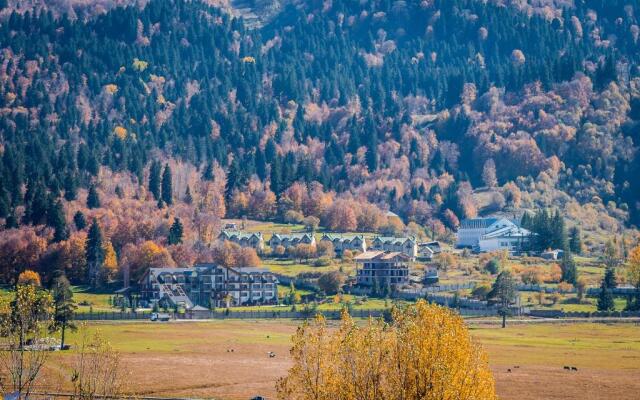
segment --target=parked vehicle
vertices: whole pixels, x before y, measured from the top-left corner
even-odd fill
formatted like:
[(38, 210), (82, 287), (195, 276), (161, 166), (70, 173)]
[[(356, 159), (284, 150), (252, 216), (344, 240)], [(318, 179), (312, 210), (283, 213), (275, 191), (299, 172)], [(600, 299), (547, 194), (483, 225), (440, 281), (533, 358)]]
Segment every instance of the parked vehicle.
[(165, 313), (152, 313), (150, 319), (152, 321), (157, 321), (166, 322), (170, 320), (170, 315)]

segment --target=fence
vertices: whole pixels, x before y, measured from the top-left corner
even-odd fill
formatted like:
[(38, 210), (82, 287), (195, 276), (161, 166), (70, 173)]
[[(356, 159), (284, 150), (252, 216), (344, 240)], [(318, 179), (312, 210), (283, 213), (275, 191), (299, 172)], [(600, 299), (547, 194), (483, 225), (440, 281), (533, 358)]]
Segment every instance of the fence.
[[(194, 320), (217, 319), (305, 319), (319, 313), (324, 315), (328, 319), (339, 319), (341, 314), (341, 310), (324, 310), (320, 311), (310, 307), (295, 311), (287, 310), (264, 310), (259, 311), (253, 310), (242, 311), (238, 310), (219, 310), (176, 313), (165, 313), (175, 320)], [(75, 319), (81, 321), (147, 320), (151, 318), (151, 312), (101, 312), (97, 313), (79, 313), (75, 314)], [(349, 312), (352, 316), (357, 318), (380, 317), (385, 313), (385, 309), (353, 309)]]
[(529, 315), (533, 317), (546, 318), (608, 318), (606, 317), (615, 318), (629, 318), (640, 317), (640, 311), (611, 311), (607, 312), (603, 311), (593, 312), (566, 312), (559, 310), (534, 310), (529, 310)]
[[(321, 313), (326, 319), (339, 319), (341, 315), (341, 310), (318, 310), (310, 307), (295, 311), (287, 310), (251, 310), (243, 311), (237, 310), (203, 311), (179, 313), (167, 313), (172, 320), (249, 319), (305, 319)], [(81, 321), (114, 321), (119, 320), (123, 321), (150, 320), (151, 312), (101, 312), (99, 313), (77, 313), (75, 319)], [(437, 296), (428, 299), (437, 304), (454, 308), (463, 316), (492, 316), (497, 314), (496, 308), (487, 306), (482, 307), (476, 304), (474, 308), (466, 308), (466, 299), (460, 299), (458, 303), (454, 302), (451, 297)], [(350, 309), (350, 315), (355, 318), (383, 317), (387, 309)]]
[[(539, 292), (541, 291), (547, 294), (556, 293), (575, 293), (577, 292), (575, 288), (571, 288), (570, 290), (564, 290), (560, 291), (557, 287), (547, 287), (535, 284), (530, 284), (526, 285), (522, 284), (517, 286), (518, 291), (533, 292)], [(610, 290), (614, 296), (626, 296), (633, 295), (636, 289), (632, 287), (617, 287)], [(597, 296), (600, 291), (600, 287), (590, 287), (586, 289), (586, 296)]]

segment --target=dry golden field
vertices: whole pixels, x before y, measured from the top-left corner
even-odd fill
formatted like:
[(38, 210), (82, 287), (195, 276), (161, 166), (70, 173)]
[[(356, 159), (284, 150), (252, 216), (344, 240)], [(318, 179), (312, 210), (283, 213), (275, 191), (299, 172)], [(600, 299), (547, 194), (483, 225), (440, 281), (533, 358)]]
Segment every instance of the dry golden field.
[[(254, 395), (274, 396), (274, 381), (285, 373), (290, 364), (288, 353), (290, 336), (294, 333), (297, 322), (285, 321), (233, 321), (150, 323), (95, 323), (87, 329), (100, 329), (122, 355), (130, 371), (129, 388), (132, 393), (161, 396), (208, 397), (222, 399), (248, 399)], [(472, 326), (472, 333), (487, 349), (496, 378), (498, 394), (504, 399), (637, 399), (640, 392), (640, 326), (633, 324), (544, 324), (512, 326), (503, 329), (493, 326)], [(73, 352), (54, 354), (47, 369), (46, 384), (50, 390), (68, 390), (68, 367), (74, 356)], [(563, 369), (564, 365), (577, 367), (578, 371), (570, 372)], [(277, 353), (275, 358), (268, 358), (269, 351)], [(77, 334), (71, 337), (72, 342), (77, 339)]]

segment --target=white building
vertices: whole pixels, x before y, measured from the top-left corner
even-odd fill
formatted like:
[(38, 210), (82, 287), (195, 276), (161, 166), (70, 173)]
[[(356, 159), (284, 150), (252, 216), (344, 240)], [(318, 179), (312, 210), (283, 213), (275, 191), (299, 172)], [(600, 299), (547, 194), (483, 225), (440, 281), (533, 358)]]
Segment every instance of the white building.
[(506, 218), (479, 218), (475, 219), (467, 219), (463, 220), (457, 233), (457, 240), (456, 247), (461, 248), (469, 248), (479, 252), (486, 252), (498, 250), (507, 250), (511, 252), (516, 252), (521, 250), (523, 245), (528, 239), (530, 235), (529, 231), (521, 227), (515, 222)]
[(265, 269), (249, 267), (241, 268), (230, 268), (209, 264), (199, 264), (189, 268), (151, 268), (147, 270), (139, 282), (140, 298), (152, 304), (158, 302), (170, 306), (181, 306), (188, 310), (196, 306), (213, 307), (223, 307), (227, 305), (239, 305), (273, 304), (277, 303), (277, 288), (278, 280), (272, 273)]
[(367, 248), (365, 239), (363, 235), (349, 236), (345, 236), (338, 234), (324, 233), (320, 241), (323, 242), (329, 242), (333, 245), (336, 255), (341, 256), (345, 250), (355, 251), (359, 253), (365, 252)]
[(418, 248), (416, 239), (412, 237), (388, 237), (378, 236), (373, 239), (368, 249), (374, 251), (397, 252), (403, 253), (413, 260), (418, 256)]

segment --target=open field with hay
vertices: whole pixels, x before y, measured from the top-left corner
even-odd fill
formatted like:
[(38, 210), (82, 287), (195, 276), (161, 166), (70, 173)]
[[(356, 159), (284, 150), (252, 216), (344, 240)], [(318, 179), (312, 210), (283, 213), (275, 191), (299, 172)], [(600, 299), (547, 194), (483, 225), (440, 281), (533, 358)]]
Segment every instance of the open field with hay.
[[(129, 390), (133, 393), (158, 396), (211, 397), (221, 399), (247, 399), (254, 395), (273, 396), (275, 379), (285, 374), (290, 364), (288, 352), (291, 337), (300, 321), (238, 321), (229, 320), (208, 322), (132, 323), (97, 323), (87, 326), (90, 331), (99, 329), (123, 355), (125, 363), (131, 371)], [(495, 326), (472, 326), (472, 335), (482, 343), (489, 354), (491, 365), (495, 373), (499, 396), (504, 399), (637, 399), (640, 388), (640, 328), (637, 324), (535, 324), (512, 326), (502, 329)], [(64, 376), (74, 356), (73, 352), (54, 353), (47, 369), (46, 386), (51, 390), (68, 390)], [(72, 343), (79, 339), (76, 332), (69, 337)], [(578, 371), (565, 371), (564, 366), (576, 367)], [(276, 352), (276, 358), (269, 358), (268, 352)]]

